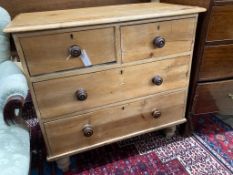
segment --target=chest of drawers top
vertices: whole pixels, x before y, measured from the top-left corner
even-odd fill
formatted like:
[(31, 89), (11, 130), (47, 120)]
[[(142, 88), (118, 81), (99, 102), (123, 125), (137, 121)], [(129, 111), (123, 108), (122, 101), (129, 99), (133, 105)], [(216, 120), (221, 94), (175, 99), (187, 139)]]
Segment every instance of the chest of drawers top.
[(204, 8), (187, 6), (167, 4), (163, 3), (141, 3), (139, 4), (117, 5), (111, 6), (95, 7), (75, 9), (43, 12), (26, 13), (18, 15), (9, 26), (5, 28), (4, 32), (11, 33), (26, 32), (42, 30), (55, 29), (59, 29), (71, 27), (87, 26), (101, 24), (105, 24), (123, 22), (146, 19), (167, 17), (183, 15), (194, 14), (206, 11)]

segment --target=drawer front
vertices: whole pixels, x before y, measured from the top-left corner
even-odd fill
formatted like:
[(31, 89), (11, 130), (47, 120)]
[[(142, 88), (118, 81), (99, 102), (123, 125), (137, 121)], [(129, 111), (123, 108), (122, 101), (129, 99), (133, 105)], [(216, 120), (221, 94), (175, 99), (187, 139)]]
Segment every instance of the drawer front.
[(224, 78), (233, 77), (233, 45), (219, 45), (217, 46), (209, 46), (204, 49), (204, 52), (202, 62), (200, 69), (200, 80), (211, 80)]
[(213, 7), (211, 17), (209, 22), (208, 31), (207, 41), (226, 40), (232, 40), (233, 38), (233, 29), (232, 31), (233, 25), (233, 5), (226, 5), (222, 6), (215, 6)]
[[(31, 75), (36, 75), (66, 70), (85, 67), (82, 61), (80, 56), (74, 54), (74, 52), (79, 53), (79, 49), (71, 46), (77, 45), (81, 50), (85, 50), (92, 64), (94, 65), (113, 62), (116, 61), (115, 31), (114, 27), (109, 27), (109, 28), (72, 32), (56, 34), (47, 35), (31, 36), (19, 38), (24, 54), (29, 71)], [(71, 50), (74, 55), (71, 57)]]
[(233, 113), (233, 80), (229, 80), (231, 81), (221, 81), (213, 83), (199, 84), (197, 87), (193, 109), (194, 114), (207, 113), (215, 112), (219, 112), (225, 115), (232, 115)]
[[(121, 27), (121, 36), (122, 58), (123, 62), (127, 62), (136, 61), (148, 58), (165, 56), (173, 54), (181, 53), (191, 51), (193, 42), (194, 30), (196, 20), (193, 18), (186, 19), (182, 19), (162, 22), (151, 23), (135, 25)], [(165, 41), (164, 47), (160, 48), (156, 45), (160, 45), (155, 41), (161, 41), (162, 37)]]
[[(47, 81), (38, 82), (33, 84), (34, 89), (38, 105), (41, 113), (41, 117), (44, 118), (56, 117), (56, 116), (89, 109), (133, 98), (140, 97), (164, 91), (187, 87), (188, 81), (190, 56), (187, 56), (154, 62), (133, 66), (108, 70), (87, 74), (64, 78), (60, 78)], [(87, 95), (87, 99), (82, 102), (82, 98), (78, 100), (80, 94), (84, 96)], [(161, 77), (164, 81), (159, 85)], [(154, 84), (152, 81), (153, 78)]]
[(150, 131), (159, 127), (160, 128), (170, 124), (174, 124), (177, 122), (185, 121), (184, 116), (185, 91), (177, 92), (178, 93), (158, 95), (142, 100), (122, 105), (104, 109), (83, 115), (77, 116), (67, 119), (63, 119), (50, 122), (44, 124), (47, 135), (49, 145), (53, 156), (66, 153), (72, 151), (80, 152), (92, 148), (123, 139), (132, 136), (140, 134), (146, 131)]

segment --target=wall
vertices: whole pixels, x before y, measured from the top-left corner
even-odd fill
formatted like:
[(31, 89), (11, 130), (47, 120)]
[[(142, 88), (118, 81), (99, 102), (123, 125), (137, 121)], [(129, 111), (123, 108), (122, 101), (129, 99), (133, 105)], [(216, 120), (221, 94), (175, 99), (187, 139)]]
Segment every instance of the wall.
[(41, 11), (52, 10), (58, 10), (63, 9), (78, 8), (92, 6), (111, 5), (116, 4), (133, 3), (144, 2), (148, 2), (151, 0), (0, 0), (0, 6), (4, 7), (10, 13), (12, 17), (20, 13), (27, 12)]

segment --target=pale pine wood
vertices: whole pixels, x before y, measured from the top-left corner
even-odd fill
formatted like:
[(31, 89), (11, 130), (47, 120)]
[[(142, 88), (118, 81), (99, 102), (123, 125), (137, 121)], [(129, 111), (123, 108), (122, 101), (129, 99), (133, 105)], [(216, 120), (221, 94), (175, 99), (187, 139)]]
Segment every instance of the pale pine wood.
[[(13, 34), (14, 39), (17, 44), (16, 45), (17, 50), (20, 56), (20, 61), (25, 62), (25, 72), (32, 82), (46, 80), (48, 79), (62, 77), (86, 73), (94, 72), (99, 70), (103, 70), (111, 68), (115, 68), (120, 66), (120, 62), (122, 55), (121, 49), (118, 49), (121, 47), (121, 43), (120, 33), (119, 29), (122, 24), (126, 25), (126, 23), (120, 23), (116, 24), (109, 24), (93, 26), (87, 26), (83, 27), (71, 28), (56, 30), (44, 31), (34, 32), (30, 32), (17, 34)], [(116, 51), (117, 63), (113, 64), (102, 64), (96, 65), (90, 68), (80, 69), (76, 67), (72, 69), (73, 65), (71, 65), (71, 69), (68, 67), (66, 71), (62, 71), (52, 72), (48, 74), (43, 74), (32, 76), (30, 75), (28, 66), (26, 63), (27, 62), (22, 50), (23, 50), (22, 45), (19, 40), (22, 38), (22, 40), (25, 38), (37, 37), (42, 36), (52, 36), (57, 34), (72, 33), (80, 31), (84, 31), (88, 30), (89, 31), (99, 29), (107, 28), (111, 28), (112, 27), (116, 28), (115, 29), (115, 47)], [(185, 15), (180, 17), (178, 16), (169, 17), (160, 19), (161, 18), (155, 19), (151, 19), (140, 21), (133, 21), (127, 22), (127, 25), (137, 25), (142, 23), (152, 23), (157, 22), (163, 20), (167, 21), (170, 20), (183, 19), (196, 17), (196, 15)], [(174, 57), (183, 55), (188, 54), (189, 54), (193, 51), (189, 51), (190, 53), (186, 52), (182, 53), (177, 53), (165, 56), (158, 57), (154, 58), (154, 57), (143, 60), (138, 60), (138, 62), (128, 62), (131, 64), (135, 64), (146, 62), (150, 62), (156, 60), (164, 59), (167, 57)], [(48, 67), (48, 65), (42, 65), (47, 68), (54, 67), (53, 64), (55, 63), (51, 63)], [(34, 48), (33, 46), (32, 48), (33, 52), (38, 54), (41, 55), (41, 51), (37, 53), (37, 50), (33, 50)], [(35, 68), (38, 69), (38, 66), (35, 65)], [(39, 60), (43, 58), (41, 56)], [(48, 52), (48, 49), (45, 51)], [(38, 60), (34, 60), (37, 61), (38, 64)], [(62, 66), (61, 63), (60, 66)], [(67, 64), (65, 65), (68, 66)], [(39, 68), (42, 69), (44, 68)]]
[[(183, 57), (177, 58), (154, 62), (135, 66), (131, 66), (119, 69), (115, 69), (77, 76), (69, 77), (34, 83), (33, 85), (41, 115), (42, 118), (50, 118), (69, 113), (85, 110), (112, 103), (133, 98), (152, 94), (169, 90), (187, 87), (190, 59), (187, 55)], [(87, 100), (83, 101), (77, 101), (75, 97), (75, 93), (79, 88), (84, 88), (88, 94)], [(164, 79), (164, 83), (160, 86), (157, 86), (152, 83), (152, 78), (157, 75), (159, 75)]]
[[(32, 82), (30, 80), (28, 71), (27, 67), (24, 57), (22, 48), (20, 47), (20, 43), (17, 37), (16, 36), (12, 36), (14, 37), (15, 46), (16, 44), (17, 51), (20, 57), (21, 62), (24, 70), (25, 76), (26, 76), (28, 81), (28, 85), (30, 90), (31, 95), (35, 110), (37, 117), (40, 118), (40, 114), (38, 106), (36, 100), (35, 94), (33, 89)], [(47, 139), (45, 131), (44, 126), (41, 120), (39, 120), (40, 127), (43, 135), (44, 137), (45, 144), (47, 149), (47, 153), (50, 154), (51, 154), (50, 147), (49, 149), (48, 143), (48, 139)]]
[(86, 151), (93, 149), (116, 142), (118, 141), (127, 139), (144, 134), (155, 131), (156, 130), (160, 130), (171, 127), (182, 124), (183, 124), (188, 121), (187, 120), (186, 118), (182, 118), (182, 119), (177, 120), (174, 122), (169, 123), (157, 126), (157, 127), (146, 129), (141, 131), (135, 132), (131, 134), (125, 135), (119, 138), (113, 138), (107, 141), (98, 143), (98, 144), (93, 145), (90, 147), (86, 147), (82, 149), (74, 150), (66, 152), (62, 154), (57, 154), (53, 156), (49, 156), (48, 154), (47, 160), (49, 161), (53, 161), (62, 158), (60, 157), (64, 157), (72, 155)]
[(55, 29), (71, 27), (83, 26), (101, 24), (139, 20), (152, 18), (165, 17), (179, 15), (196, 14), (194, 13), (204, 12), (205, 8), (187, 6), (167, 4), (161, 3), (141, 3), (139, 4), (118, 5), (110, 6), (98, 7), (94, 7), (79, 9), (64, 10), (43, 12), (27, 13), (19, 15), (15, 18), (12, 22), (4, 31), (9, 33), (10, 32), (22, 32), (40, 30)]
[[(65, 154), (71, 151), (75, 151), (76, 153), (82, 151), (109, 143), (114, 139), (114, 141), (120, 140), (128, 135), (136, 135), (140, 132), (146, 130), (153, 130), (164, 125), (169, 125), (173, 124), (178, 121), (185, 121), (183, 114), (184, 108), (184, 104), (185, 92), (183, 91), (170, 94), (162, 94), (153, 96), (153, 97), (131, 103), (129, 103), (119, 106), (108, 108), (83, 115), (75, 116), (71, 118), (49, 122), (44, 124), (46, 129), (47, 135), (49, 139), (49, 144), (53, 153), (49, 156), (53, 156), (61, 154)], [(93, 126), (94, 134), (90, 137), (85, 137), (82, 131), (84, 124), (89, 124)], [(160, 118), (154, 119), (151, 113), (156, 109), (158, 109), (162, 114)]]
[[(68, 118), (75, 116), (84, 114), (94, 112), (98, 110), (101, 110), (105, 108), (110, 108), (116, 106), (123, 105), (127, 103), (131, 103), (136, 101), (143, 100), (149, 98), (153, 96), (158, 93), (154, 93), (156, 94), (153, 94), (145, 96), (133, 98), (127, 100), (121, 101), (114, 103), (112, 103), (105, 105), (100, 106), (95, 108), (91, 108), (86, 110), (81, 111), (77, 111), (73, 113), (61, 115), (62, 116), (58, 116), (51, 118), (43, 118), (39, 117), (41, 122), (43, 123), (61, 119)], [(185, 88), (182, 88), (170, 90), (163, 92), (162, 92), (158, 94), (173, 93), (179, 91), (187, 91), (187, 87), (183, 87)], [(40, 114), (39, 116), (41, 116)]]
[[(196, 27), (197, 13), (205, 10), (201, 8), (155, 3), (149, 4), (114, 6), (94, 8), (78, 9), (63, 11), (48, 12), (19, 15), (5, 31), (14, 31), (14, 38), (30, 83), (33, 99), (46, 144), (48, 151), (48, 160), (60, 159), (73, 154), (91, 149), (120, 140), (162, 128), (171, 127), (186, 121), (184, 117), (192, 54)], [(93, 36), (87, 32), (82, 38), (90, 46), (95, 45), (93, 55), (99, 55), (95, 66), (81, 69), (80, 65), (70, 64), (71, 68), (65, 64), (57, 64), (57, 60), (62, 56), (61, 51), (66, 42), (66, 38), (70, 34), (93, 31)], [(152, 42), (153, 39), (149, 38), (153, 34), (166, 34), (167, 46), (155, 53), (152, 48), (143, 48), (146, 42)], [(94, 126), (94, 135), (88, 139), (82, 135), (82, 127), (88, 123)], [(82, 102), (76, 100), (75, 93), (80, 88), (84, 88), (88, 94), (87, 100)], [(153, 85), (152, 79), (155, 75), (159, 75), (165, 80), (161, 86)], [(152, 119), (151, 112), (157, 108), (162, 111), (162, 117), (158, 119)], [(105, 55), (103, 48), (109, 48)], [(114, 56), (109, 62), (108, 55)], [(56, 42), (57, 47), (53, 47), (52, 42)], [(101, 64), (114, 61), (114, 64), (103, 64)], [(140, 48), (145, 49), (142, 55)], [(33, 71), (29, 68), (33, 64)], [(37, 73), (32, 72), (40, 68)], [(133, 56), (132, 52), (138, 53)], [(103, 58), (103, 63), (99, 58)], [(105, 42), (96, 42), (100, 40)], [(129, 31), (133, 29), (135, 32)]]
[[(157, 58), (163, 56), (179, 53), (187, 52), (192, 50), (194, 32), (194, 28), (196, 23), (196, 18), (189, 18), (187, 19), (183, 19), (153, 23), (144, 24), (136, 25), (129, 25), (121, 27), (121, 37), (122, 59), (123, 62), (129, 62), (133, 61), (142, 60), (146, 58), (153, 58), (153, 57)], [(165, 46), (162, 48), (156, 48), (153, 44), (153, 40), (159, 36), (164, 38), (166, 42)]]
[(115, 46), (115, 37), (119, 38), (119, 36), (115, 36), (115, 31), (114, 27), (107, 27), (109, 28), (87, 30), (83, 31), (63, 33), (56, 34), (31, 36), (26, 36), (19, 38), (22, 48), (24, 52), (24, 56), (26, 60), (30, 75), (32, 76), (37, 75), (59, 71), (62, 71), (77, 68), (81, 68), (85, 67), (82, 62), (80, 57), (68, 59), (69, 55), (68, 49), (73, 45), (77, 45), (86, 51), (93, 65), (102, 64), (112, 62), (116, 62), (117, 60), (116, 50), (120, 50)]
[(81, 75), (91, 73), (98, 71), (109, 70), (109, 69), (125, 67), (130, 66), (138, 65), (146, 63), (168, 59), (176, 57), (184, 56), (188, 56), (192, 55), (192, 51), (188, 51), (190, 52), (178, 53), (180, 54), (174, 54), (162, 57), (156, 58), (150, 58), (127, 63), (122, 63), (106, 64), (98, 65), (91, 67), (83, 69), (74, 69), (63, 72), (56, 72), (49, 74), (42, 75), (33, 77), (29, 77), (30, 81), (32, 82), (36, 82), (54, 79), (57, 78), (68, 77), (76, 75)]

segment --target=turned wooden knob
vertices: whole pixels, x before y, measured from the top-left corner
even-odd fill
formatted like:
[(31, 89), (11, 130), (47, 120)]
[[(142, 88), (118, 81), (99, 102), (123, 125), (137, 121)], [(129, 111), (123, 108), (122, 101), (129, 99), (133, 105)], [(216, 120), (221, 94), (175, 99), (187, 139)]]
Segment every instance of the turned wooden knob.
[(81, 49), (78, 45), (74, 45), (69, 48), (69, 52), (72, 57), (79, 57), (82, 53)]
[(161, 112), (157, 109), (153, 111), (152, 114), (153, 118), (159, 118), (161, 116)]
[(159, 36), (155, 38), (153, 42), (154, 46), (158, 48), (163, 48), (164, 47), (166, 42), (164, 38), (160, 36)]
[(161, 76), (157, 75), (154, 77), (153, 76), (152, 83), (158, 86), (162, 84), (163, 82), (163, 78)]
[(92, 125), (88, 124), (86, 124), (83, 128), (83, 130), (82, 130), (85, 137), (91, 137), (92, 136), (94, 131), (93, 132), (93, 128)]
[(87, 99), (88, 95), (86, 91), (87, 90), (85, 90), (83, 88), (79, 89), (77, 92), (76, 90), (76, 94), (75, 92), (77, 100), (81, 101), (85, 101)]

